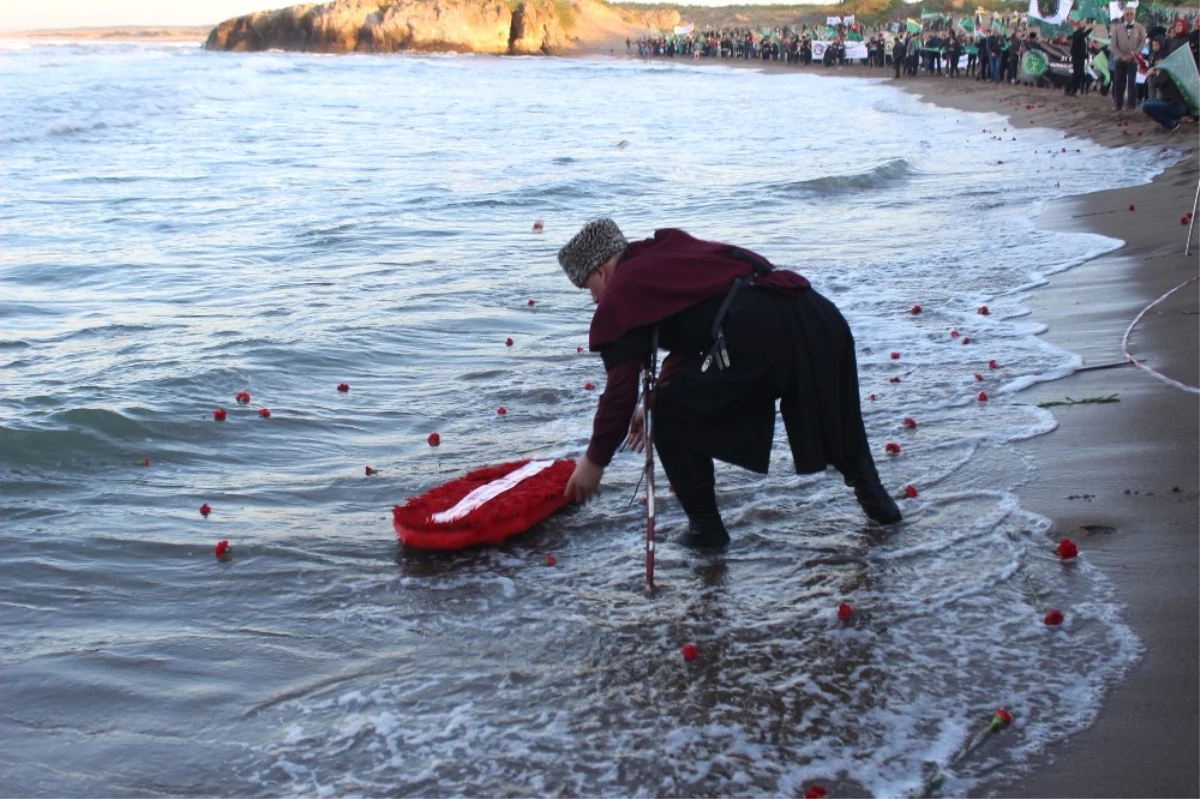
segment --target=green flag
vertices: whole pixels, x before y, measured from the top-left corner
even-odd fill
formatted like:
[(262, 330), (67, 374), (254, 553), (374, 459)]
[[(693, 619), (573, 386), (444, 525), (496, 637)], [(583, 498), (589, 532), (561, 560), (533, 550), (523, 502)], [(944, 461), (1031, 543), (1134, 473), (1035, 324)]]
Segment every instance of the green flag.
[(1192, 115), (1200, 114), (1200, 73), (1192, 56), (1190, 47), (1183, 45), (1178, 47), (1165, 59), (1158, 64), (1157, 68), (1168, 75), (1179, 91)]
[(1044, 74), (1047, 70), (1049, 66), (1048, 58), (1043, 52), (1035, 50), (1029, 50), (1022, 57), (1020, 63), (1020, 71), (1026, 75), (1032, 77), (1038, 77)]
[(964, 17), (960, 19), (960, 26), (965, 30), (973, 33), (975, 29), (974, 20), (972, 17)]
[(1090, 61), (1092, 68), (1100, 77), (1103, 86), (1108, 86), (1111, 82), (1111, 78), (1108, 59), (1107, 55), (1102, 52), (1095, 55)]
[(911, 18), (907, 18), (906, 23), (908, 33), (920, 33), (922, 29), (921, 23), (916, 21)]

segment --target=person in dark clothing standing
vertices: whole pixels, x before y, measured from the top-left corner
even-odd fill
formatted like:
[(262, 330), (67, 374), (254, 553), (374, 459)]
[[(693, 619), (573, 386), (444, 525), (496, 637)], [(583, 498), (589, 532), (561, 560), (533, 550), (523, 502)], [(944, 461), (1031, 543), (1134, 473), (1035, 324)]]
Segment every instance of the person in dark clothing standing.
[(1088, 54), (1088, 39), (1091, 32), (1089, 24), (1081, 18), (1075, 24), (1075, 29), (1072, 34), (1070, 42), (1070, 49), (1072, 64), (1072, 78), (1066, 89), (1066, 95), (1077, 95), (1084, 85), (1085, 79), (1085, 70)]
[(899, 78), (906, 59), (906, 40), (897, 36), (893, 42), (892, 60), (895, 74), (895, 78)]
[(566, 493), (582, 501), (597, 490), (605, 469), (628, 432), (628, 443), (637, 451), (645, 445), (643, 418), (637, 402), (639, 373), (657, 347), (668, 350), (654, 395), (654, 446), (690, 525), (678, 543), (693, 547), (720, 547), (730, 541), (715, 500), (714, 458), (766, 475), (768, 470), (778, 399), (797, 474), (817, 473), (832, 465), (840, 471), (869, 518), (884, 525), (901, 521), (900, 511), (881, 483), (869, 448), (861, 413), (854, 342), (851, 330), (837, 308), (797, 273), (773, 267), (766, 259), (745, 248), (698, 239), (677, 228), (658, 230), (651, 239), (628, 243), (612, 219), (589, 221), (559, 252), (558, 261), (575, 287), (588, 289), (597, 305), (590, 327), (589, 348), (602, 356), (608, 378), (595, 415), (590, 443), (566, 488)]

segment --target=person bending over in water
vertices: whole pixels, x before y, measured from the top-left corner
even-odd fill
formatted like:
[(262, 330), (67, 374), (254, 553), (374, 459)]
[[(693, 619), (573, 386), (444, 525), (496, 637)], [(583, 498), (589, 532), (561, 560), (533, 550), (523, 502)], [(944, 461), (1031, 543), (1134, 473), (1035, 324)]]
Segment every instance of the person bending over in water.
[(690, 524), (677, 543), (696, 548), (724, 546), (730, 540), (715, 499), (714, 459), (767, 474), (778, 399), (797, 474), (821, 472), (830, 464), (840, 471), (868, 517), (883, 525), (901, 521), (901, 513), (882, 485), (870, 452), (861, 413), (853, 335), (841, 312), (797, 273), (777, 268), (749, 249), (696, 238), (679, 229), (660, 229), (649, 239), (628, 243), (613, 219), (589, 221), (559, 252), (558, 261), (575, 287), (588, 289), (597, 305), (591, 324), (589, 346), (602, 357), (607, 373), (586, 455), (579, 460), (565, 492), (583, 502), (598, 489), (604, 470), (628, 432), (629, 445), (640, 451), (644, 445), (643, 415), (638, 403), (639, 374), (655, 346), (668, 350), (655, 393), (653, 444)]

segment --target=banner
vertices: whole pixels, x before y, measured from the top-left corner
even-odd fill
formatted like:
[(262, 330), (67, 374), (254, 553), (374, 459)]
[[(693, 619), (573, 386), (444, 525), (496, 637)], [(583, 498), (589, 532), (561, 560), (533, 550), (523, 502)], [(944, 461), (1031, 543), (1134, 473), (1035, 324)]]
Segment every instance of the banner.
[[(866, 60), (868, 56), (866, 44), (863, 42), (844, 41), (845, 51), (845, 57), (847, 61), (858, 60)], [(812, 51), (814, 61), (823, 61), (825, 53), (828, 48), (834, 42), (830, 41), (812, 41)]]
[(1158, 69), (1168, 75), (1179, 91), (1192, 115), (1200, 114), (1200, 73), (1191, 54), (1191, 48), (1187, 46), (1179, 46), (1165, 59), (1157, 64)]
[(694, 24), (690, 23), (689, 24), (677, 26), (674, 27), (674, 35), (686, 35), (691, 34), (694, 30)]
[(1058, 25), (1067, 19), (1073, 5), (1073, 0), (1059, 0), (1057, 12), (1050, 16), (1042, 16), (1039, 7), (1038, 0), (1030, 0), (1028, 16), (1032, 19), (1040, 20), (1052, 25)]
[(836, 27), (842, 24), (841, 18), (837, 16), (831, 16), (827, 17), (826, 24), (831, 27)]
[(843, 24), (847, 26), (854, 26), (856, 19), (855, 15), (849, 15), (844, 17), (843, 18)]

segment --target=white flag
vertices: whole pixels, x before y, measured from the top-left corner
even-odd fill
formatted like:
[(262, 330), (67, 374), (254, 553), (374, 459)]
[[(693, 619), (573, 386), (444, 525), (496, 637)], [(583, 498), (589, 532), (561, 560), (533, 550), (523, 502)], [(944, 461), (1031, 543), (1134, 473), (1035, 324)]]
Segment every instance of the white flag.
[(1029, 16), (1030, 18), (1044, 21), (1052, 25), (1056, 25), (1060, 24), (1067, 19), (1073, 5), (1073, 0), (1060, 0), (1058, 10), (1054, 15), (1047, 17), (1041, 16), (1038, 6), (1038, 0), (1030, 0)]

